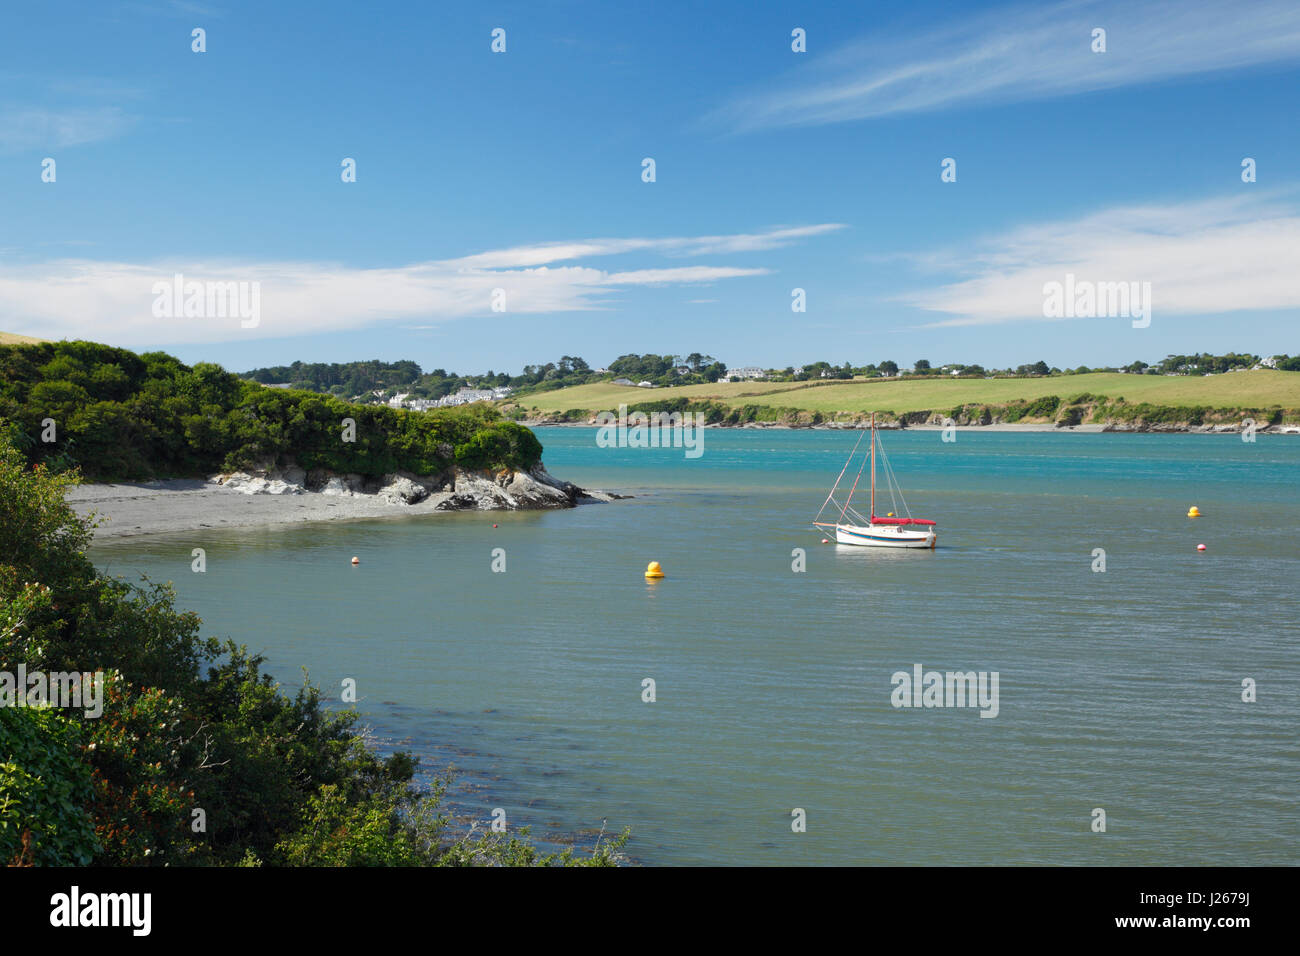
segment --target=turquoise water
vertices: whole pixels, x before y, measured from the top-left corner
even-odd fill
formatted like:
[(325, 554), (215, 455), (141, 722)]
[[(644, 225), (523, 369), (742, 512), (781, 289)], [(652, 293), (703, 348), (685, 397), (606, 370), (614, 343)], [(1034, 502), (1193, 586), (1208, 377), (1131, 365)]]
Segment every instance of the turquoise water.
[[(1030, 434), (963, 431), (949, 444), (936, 432), (885, 433), (884, 442), (914, 514), (940, 522), (936, 552), (824, 546), (808, 526), (857, 436), (849, 432), (708, 430), (702, 458), (686, 460), (681, 449), (599, 449), (586, 429), (539, 429), (551, 472), (580, 484), (631, 493), (636, 499), (557, 512), (453, 515), (153, 537), (97, 545), (95, 558), (112, 572), (175, 580), (181, 604), (199, 612), (209, 632), (249, 643), (288, 688), (300, 683), (302, 668), (333, 694), (351, 676), (379, 745), (416, 751), (427, 769), (458, 768), (453, 808), (482, 820), (497, 806), (541, 836), (633, 828), (632, 858), (648, 864), (1243, 864), (1300, 862), (1295, 790), (1300, 774), (1300, 653), (1296, 590), (1300, 585), (1300, 439), (1259, 436)], [(999, 715), (989, 720), (971, 708), (893, 708), (892, 673), (923, 669), (999, 672)], [(649, 559), (662, 562), (668, 577), (650, 584), (641, 576)], [(190, 548), (207, 548), (207, 573), (190, 573)], [(807, 832), (791, 832), (791, 809), (806, 810)], [(1092, 810), (1106, 810), (1107, 833), (1091, 833)], [(792, 572), (793, 548), (806, 549), (806, 573)], [(1257, 702), (1241, 701), (1244, 678), (1257, 681)], [(493, 548), (505, 549), (506, 572), (492, 573)], [(656, 681), (656, 702), (642, 702), (642, 679)], [(1106, 572), (1093, 572), (1093, 549), (1106, 549)]]

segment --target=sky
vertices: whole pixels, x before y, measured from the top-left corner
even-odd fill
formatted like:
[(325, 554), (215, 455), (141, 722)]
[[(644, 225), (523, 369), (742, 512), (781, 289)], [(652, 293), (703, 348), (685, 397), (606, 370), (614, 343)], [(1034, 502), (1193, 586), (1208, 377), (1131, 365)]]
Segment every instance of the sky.
[[(984, 3), (386, 3), (99, 0), (0, 7), (0, 330), (49, 338), (82, 338), (245, 370), (295, 361), (414, 360), (426, 369), (514, 371), (574, 354), (602, 367), (623, 353), (712, 354), (732, 367), (851, 362), (1112, 365), (1194, 352), (1300, 353), (1300, 4), (1294, 0)], [(1135, 283), (1150, 290), (1149, 323), (1121, 315), (1045, 316), (1046, 285), (1069, 277), (1086, 283)], [(240, 283), (245, 312), (223, 315), (201, 294), (187, 315), (192, 283)]]

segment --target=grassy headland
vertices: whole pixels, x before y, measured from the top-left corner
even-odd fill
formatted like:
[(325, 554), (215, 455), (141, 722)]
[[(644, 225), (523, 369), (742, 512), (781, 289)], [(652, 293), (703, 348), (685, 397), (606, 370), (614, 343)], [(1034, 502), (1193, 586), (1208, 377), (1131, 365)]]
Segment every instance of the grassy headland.
[(0, 332), (0, 345), (36, 344), (45, 341), (38, 338), (14, 333)]
[(802, 382), (731, 382), (650, 389), (600, 383), (529, 395), (517, 403), (503, 403), (507, 413), (527, 418), (584, 421), (599, 411), (615, 410), (623, 403), (630, 409), (701, 411), (718, 424), (742, 424), (749, 421), (800, 424), (855, 420), (874, 411), (883, 419), (917, 423), (951, 417), (960, 424), (999, 422), (1193, 425), (1238, 422), (1250, 416), (1262, 425), (1300, 422), (1300, 373), (1260, 369), (1202, 377), (1101, 373), (1055, 376), (980, 379), (927, 377), (892, 379), (827, 380)]

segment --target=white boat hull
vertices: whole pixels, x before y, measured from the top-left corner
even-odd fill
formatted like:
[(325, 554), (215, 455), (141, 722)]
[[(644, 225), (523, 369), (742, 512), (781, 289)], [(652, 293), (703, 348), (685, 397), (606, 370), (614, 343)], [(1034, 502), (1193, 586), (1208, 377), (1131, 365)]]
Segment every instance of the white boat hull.
[(838, 544), (873, 547), (906, 548), (935, 548), (937, 541), (937, 534), (933, 529), (924, 531), (893, 525), (876, 525), (860, 526), (836, 524), (836, 540)]

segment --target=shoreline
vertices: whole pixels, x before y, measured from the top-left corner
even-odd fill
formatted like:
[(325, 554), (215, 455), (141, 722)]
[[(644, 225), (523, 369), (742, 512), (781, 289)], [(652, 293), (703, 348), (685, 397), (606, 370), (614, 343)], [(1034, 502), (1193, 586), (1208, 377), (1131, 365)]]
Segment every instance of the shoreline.
[[(1137, 427), (1108, 424), (1083, 424), (1072, 426), (1060, 426), (1050, 423), (998, 423), (954, 425), (956, 430), (975, 430), (995, 432), (1034, 433), (1117, 434), (1171, 434), (1240, 435), (1240, 427), (1235, 425)], [(865, 430), (869, 425), (848, 423), (824, 423), (813, 425), (750, 422), (743, 424), (707, 424), (701, 427), (712, 429), (737, 430), (811, 430), (844, 431)], [(517, 423), (529, 428), (601, 428), (593, 422), (578, 422), (551, 420), (521, 420)], [(883, 431), (943, 431), (946, 426), (935, 424), (912, 424), (878, 423), (877, 429)], [(1256, 435), (1300, 436), (1300, 426), (1260, 426), (1256, 428)]]
[(94, 530), (94, 542), (152, 535), (213, 530), (258, 528), (331, 521), (367, 520), (450, 514), (559, 510), (628, 497), (607, 492), (577, 490), (570, 505), (518, 505), (485, 506), (481, 497), (477, 507), (461, 506), (452, 493), (433, 494), (417, 502), (402, 503), (378, 494), (341, 495), (310, 491), (283, 493), (249, 493), (205, 479), (164, 479), (146, 482), (86, 483), (67, 489), (65, 499), (82, 517), (94, 512), (102, 522)]

